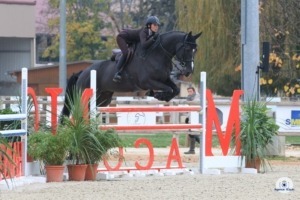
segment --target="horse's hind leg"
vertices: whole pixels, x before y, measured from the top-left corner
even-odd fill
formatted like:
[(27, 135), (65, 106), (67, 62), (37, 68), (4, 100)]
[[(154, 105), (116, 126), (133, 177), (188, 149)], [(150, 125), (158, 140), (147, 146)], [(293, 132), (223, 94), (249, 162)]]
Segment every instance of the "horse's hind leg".
[[(96, 102), (98, 107), (104, 107), (108, 106), (111, 102), (113, 94), (113, 92), (100, 92), (99, 97), (97, 94), (97, 98)], [(101, 118), (102, 123), (106, 123), (106, 118), (102, 116), (102, 120)], [(100, 111), (101, 113), (101, 108)]]

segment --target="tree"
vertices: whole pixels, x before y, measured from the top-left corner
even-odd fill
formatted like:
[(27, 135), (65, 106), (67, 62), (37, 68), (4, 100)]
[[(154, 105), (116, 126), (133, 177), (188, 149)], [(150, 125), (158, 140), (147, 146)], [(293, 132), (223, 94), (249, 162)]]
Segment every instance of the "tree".
[[(114, 0), (110, 2), (110, 6), (109, 13), (107, 13), (111, 18), (114, 23), (115, 27), (117, 28), (118, 32), (124, 28), (137, 28), (144, 25), (146, 18), (151, 15), (155, 15), (161, 20), (160, 32), (164, 32), (169, 31), (174, 29), (176, 20), (175, 4), (175, 0), (159, 0), (161, 1), (153, 0), (146, 0), (148, 1), (142, 0)], [(119, 9), (112, 9), (115, 7), (119, 7)]]
[[(111, 24), (107, 23), (107, 25), (99, 16), (103, 10), (107, 9), (107, 4), (105, 0), (68, 0), (66, 8), (67, 18), (67, 26), (66, 30), (67, 36), (67, 61), (73, 61), (89, 59), (100, 59), (107, 58), (108, 54), (105, 50), (105, 44), (101, 37), (100, 32), (104, 27), (107, 27)], [(43, 56), (44, 57), (58, 58), (59, 54), (59, 19), (58, 15), (53, 15), (57, 16), (49, 20), (49, 26), (53, 31), (54, 37), (50, 46), (44, 51)], [(59, 0), (50, 0), (49, 3), (50, 6), (56, 13), (59, 7)]]
[(296, 97), (300, 95), (300, 82), (298, 81), (300, 76), (300, 28), (299, 30), (300, 23), (299, 21), (300, 15), (299, 11), (300, 7), (298, 0), (291, 0), (287, 1), (283, 0), (272, 1), (262, 0), (260, 6), (261, 15), (260, 16), (261, 32), (260, 36), (262, 41), (269, 41), (271, 45), (270, 62), (270, 71), (267, 73), (263, 73), (260, 81), (262, 94), (266, 96), (277, 96)]
[(199, 82), (199, 75), (200, 71), (206, 71), (208, 77), (207, 82), (207, 86), (219, 95), (231, 96), (234, 89), (240, 88), (240, 72), (236, 70), (240, 63), (240, 0), (233, 0), (229, 1), (225, 0), (219, 0), (215, 1), (207, 0), (192, 0), (188, 1), (180, 0), (176, 0), (176, 8), (178, 16), (178, 21), (177, 26), (186, 31), (191, 31), (196, 32), (203, 31), (201, 38), (198, 42), (198, 52), (195, 58), (195, 69), (193, 77), (193, 81), (197, 83)]
[[(240, 38), (240, 13), (240, 0), (233, 0), (229, 1), (223, 0), (192, 0), (188, 1), (180, 0), (176, 0), (176, 8), (178, 16), (178, 27), (186, 31), (192, 31), (197, 32), (203, 29), (203, 35), (199, 42), (198, 52), (196, 56), (195, 71), (193, 78), (194, 82), (199, 82), (199, 71), (206, 71), (208, 75), (207, 83), (208, 87), (218, 94), (227, 96), (232, 94), (232, 90), (240, 88), (240, 49), (241, 45)], [(260, 81), (262, 94), (266, 96), (300, 96), (300, 85), (299, 81), (300, 73), (300, 23), (299, 0), (260, 0), (259, 10), (260, 8), (260, 43), (262, 47), (262, 41), (268, 41), (271, 43), (270, 66), (270, 72), (262, 74)]]

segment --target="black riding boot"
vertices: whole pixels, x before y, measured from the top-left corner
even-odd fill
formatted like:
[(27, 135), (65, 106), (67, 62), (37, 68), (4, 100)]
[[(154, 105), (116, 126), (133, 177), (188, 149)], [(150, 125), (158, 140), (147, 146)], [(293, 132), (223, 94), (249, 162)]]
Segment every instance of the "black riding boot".
[(117, 64), (117, 72), (114, 76), (113, 81), (116, 82), (121, 82), (122, 79), (121, 74), (121, 73), (123, 69), (123, 64), (125, 63), (127, 55), (125, 55), (123, 54)]
[(189, 151), (183, 153), (186, 154), (195, 154), (195, 143), (196, 141), (194, 137), (190, 137), (190, 147)]

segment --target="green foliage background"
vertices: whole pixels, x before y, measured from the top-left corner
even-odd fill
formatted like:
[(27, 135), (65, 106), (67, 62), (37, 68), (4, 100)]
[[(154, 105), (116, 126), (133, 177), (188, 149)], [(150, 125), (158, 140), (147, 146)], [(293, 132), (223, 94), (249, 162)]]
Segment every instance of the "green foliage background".
[(207, 86), (219, 95), (231, 96), (234, 89), (238, 89), (240, 86), (240, 73), (235, 70), (240, 63), (240, 13), (240, 0), (233, 0), (229, 1), (223, 0), (191, 0), (187, 1), (181, 0), (176, 0), (176, 7), (178, 15), (178, 27), (184, 31), (203, 32), (202, 36), (198, 41), (199, 45), (196, 57), (195, 68), (193, 79), (194, 82), (199, 82), (199, 74), (202, 70), (207, 72)]

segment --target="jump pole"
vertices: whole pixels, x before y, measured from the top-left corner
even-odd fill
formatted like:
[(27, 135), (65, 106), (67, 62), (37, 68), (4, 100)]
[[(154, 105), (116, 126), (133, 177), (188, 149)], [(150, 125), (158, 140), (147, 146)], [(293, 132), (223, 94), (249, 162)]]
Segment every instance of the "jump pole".
[(199, 112), (202, 113), (202, 134), (200, 130), (201, 140), (201, 144), (199, 149), (200, 153), (199, 152), (200, 157), (199, 161), (200, 161), (199, 165), (200, 167), (199, 171), (203, 174), (204, 172), (205, 160), (205, 156), (206, 132), (206, 72), (201, 72), (200, 75), (200, 104), (202, 108), (203, 109)]
[[(26, 68), (22, 68), (22, 74), (21, 93), (21, 113), (26, 115), (26, 118), (21, 121), (21, 129), (26, 130), (26, 131), (27, 132), (28, 123), (27, 125), (27, 103), (28, 89), (27, 91), (28, 83), (28, 69)], [(22, 171), (26, 177), (29, 173), (27, 167), (27, 133), (21, 136), (22, 143), (23, 142), (22, 161)]]
[(97, 109), (96, 104), (96, 80), (97, 82), (96, 77), (96, 72), (95, 70), (91, 70), (90, 75), (91, 79), (90, 80), (90, 87), (93, 91), (93, 94), (91, 98), (90, 105), (90, 115), (93, 120), (94, 118), (95, 120), (97, 112), (96, 114)]

